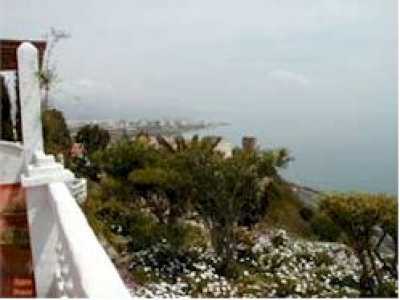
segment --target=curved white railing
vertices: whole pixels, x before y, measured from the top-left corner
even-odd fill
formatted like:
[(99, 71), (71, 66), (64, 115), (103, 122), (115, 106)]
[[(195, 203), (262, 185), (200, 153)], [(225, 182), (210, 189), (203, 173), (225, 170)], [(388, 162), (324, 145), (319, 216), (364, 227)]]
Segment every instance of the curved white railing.
[(41, 104), (38, 74), (39, 70), (38, 51), (31, 43), (23, 43), (17, 50), (19, 89), (23, 138), (23, 145), (0, 141), (0, 184), (20, 183), (26, 192), (26, 201), (28, 217), (29, 233), (36, 293), (39, 298), (69, 297), (74, 298), (126, 299), (131, 297), (116, 269), (97, 239), (80, 208), (77, 201), (84, 201), (87, 193), (85, 180), (75, 179), (73, 173), (65, 168), (62, 164), (57, 163), (53, 156), (45, 154), (44, 150), (41, 119)]
[(67, 186), (69, 189), (72, 195), (76, 200), (79, 204), (83, 204), (85, 201), (87, 197), (87, 180), (84, 178), (74, 178), (73, 180), (66, 182)]
[(82, 212), (65, 184), (61, 182), (49, 184), (49, 199), (56, 224), (58, 235), (55, 250), (56, 252), (57, 262), (54, 267), (57, 284), (58, 297), (101, 298), (120, 299), (131, 297), (113, 264), (100, 244)]

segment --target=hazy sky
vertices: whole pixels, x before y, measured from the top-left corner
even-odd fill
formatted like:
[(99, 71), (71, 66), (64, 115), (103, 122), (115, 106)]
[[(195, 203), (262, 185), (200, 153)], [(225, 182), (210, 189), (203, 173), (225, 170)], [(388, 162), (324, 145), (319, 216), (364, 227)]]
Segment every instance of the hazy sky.
[[(396, 28), (397, 0), (250, 0), (187, 0), (183, 1), (157, 0), (126, 1), (82, 0), (55, 1), (51, 0), (0, 0), (0, 38), (40, 38), (52, 27), (68, 30), (72, 37), (60, 44), (57, 50), (59, 75), (62, 81), (58, 87), (57, 102), (75, 111), (77, 116), (95, 115), (104, 116), (154, 115), (161, 116), (183, 115), (205, 117), (231, 117), (242, 114), (244, 109), (250, 112), (259, 113), (265, 110), (279, 112), (289, 110), (288, 115), (301, 113), (303, 109), (320, 111), (322, 107), (331, 113), (342, 109), (345, 104), (348, 111), (358, 110), (365, 105), (367, 110), (387, 108), (395, 103), (397, 38)], [(74, 99), (78, 98), (80, 103), (78, 111)]]
[(237, 142), (242, 134), (255, 134), (262, 144), (286, 146), (293, 152), (296, 159), (289, 170), (293, 176), (307, 183), (340, 188), (352, 188), (394, 192), (397, 188), (397, 0), (156, 0), (17, 0), (0, 0), (0, 38), (38, 39), (52, 27), (67, 30), (71, 35), (70, 39), (62, 42), (57, 49), (58, 67), (60, 83), (54, 96), (55, 102), (71, 118), (189, 118), (232, 122), (232, 126), (221, 133)]

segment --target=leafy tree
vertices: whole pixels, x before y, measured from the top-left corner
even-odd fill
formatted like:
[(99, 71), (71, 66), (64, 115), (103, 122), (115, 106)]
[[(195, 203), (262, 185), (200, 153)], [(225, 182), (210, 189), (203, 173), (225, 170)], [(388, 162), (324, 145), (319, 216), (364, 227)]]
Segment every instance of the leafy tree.
[(236, 150), (231, 158), (226, 158), (218, 154), (206, 155), (200, 151), (195, 151), (188, 156), (188, 166), (191, 166), (193, 189), (192, 197), (196, 210), (198, 210), (209, 230), (211, 235), (211, 242), (215, 250), (222, 259), (221, 271), (228, 275), (232, 273), (237, 241), (235, 233), (241, 220), (254, 212), (254, 208), (259, 208), (268, 188), (264, 180), (267, 176), (275, 176), (277, 172), (274, 165), (275, 161), (270, 160), (271, 152), (251, 152)]
[(265, 214), (268, 199), (279, 196), (279, 187), (284, 183), (279, 177), (277, 168), (285, 166), (289, 160), (285, 152), (281, 150), (258, 151), (250, 152), (237, 149), (230, 158), (225, 158), (223, 154), (213, 150), (220, 140), (211, 138), (201, 139), (195, 136), (189, 141), (177, 137), (174, 144), (159, 138), (160, 150), (142, 140), (131, 142), (124, 140), (94, 154), (92, 160), (100, 169), (103, 174), (101, 184), (105, 201), (118, 201), (138, 207), (146, 206), (157, 218), (159, 223), (172, 226), (189, 211), (196, 212), (206, 225), (210, 233), (212, 245), (222, 259), (221, 271), (227, 274), (232, 272), (237, 243), (236, 234), (239, 225), (252, 224)]
[(102, 150), (106, 148), (110, 141), (110, 135), (108, 131), (102, 128), (97, 125), (86, 125), (80, 128), (75, 138), (76, 142), (82, 143), (89, 156), (98, 150)]
[(73, 171), (76, 176), (82, 178), (87, 178), (94, 182), (99, 183), (100, 181), (100, 171), (99, 167), (85, 156), (81, 157), (69, 157), (69, 159), (65, 162), (67, 163), (67, 167), (72, 171)]
[(187, 158), (194, 153), (208, 156), (213, 154), (215, 148), (221, 139), (209, 137), (201, 139), (196, 135), (190, 140), (186, 140), (181, 136), (175, 137), (172, 142), (159, 135), (157, 138), (161, 150), (157, 152), (161, 159), (157, 163), (142, 169), (133, 170), (129, 177), (130, 181), (137, 192), (146, 199), (161, 222), (173, 224), (190, 209), (193, 189), (192, 182), (191, 166)]
[[(377, 266), (376, 254), (380, 246), (381, 238), (377, 244), (375, 241), (377, 228), (381, 228), (384, 234), (390, 234), (397, 241), (397, 227), (396, 223), (397, 217), (397, 207), (396, 198), (382, 194), (374, 195), (368, 194), (326, 195), (322, 201), (322, 209), (335, 223), (339, 225), (346, 235), (348, 245), (352, 247), (359, 259), (362, 266), (362, 272), (359, 284), (363, 296), (371, 296), (382, 295), (383, 274), (383, 270)], [(387, 289), (385, 293), (391, 293)], [(374, 284), (375, 280), (379, 284)], [(397, 262), (395, 264), (397, 268)]]
[(172, 224), (176, 223), (177, 219), (183, 215), (187, 210), (189, 206), (189, 197), (191, 191), (190, 186), (190, 177), (171, 168), (165, 168), (149, 167), (144, 169), (134, 171), (129, 175), (129, 179), (135, 189), (136, 193), (144, 197), (154, 213), (162, 223)]
[(133, 170), (142, 169), (148, 166), (157, 164), (161, 158), (156, 150), (152, 147), (142, 143), (132, 142), (126, 140), (122, 140), (108, 148), (93, 155), (93, 161), (96, 162), (103, 172), (108, 176), (118, 179), (127, 181), (129, 175)]
[(120, 140), (120, 141), (105, 149), (96, 152), (92, 155), (89, 168), (93, 170), (95, 167), (95, 181), (100, 182), (101, 192), (101, 198), (106, 202), (111, 202), (122, 203), (125, 205), (140, 206), (142, 196), (129, 179), (129, 175), (135, 170), (140, 170), (153, 165), (160, 159), (159, 155), (155, 149), (143, 143), (131, 142), (127, 140)]
[(341, 229), (340, 228), (336, 223), (331, 220), (331, 218), (323, 213), (319, 213), (311, 219), (311, 227), (314, 233), (318, 236), (319, 240), (330, 242), (336, 242), (339, 238), (341, 233)]
[(47, 110), (42, 113), (43, 125), (44, 145), (46, 153), (57, 154), (61, 153), (66, 154), (68, 153), (72, 145), (72, 141), (69, 130), (66, 123), (63, 113), (61, 111), (54, 109), (50, 109), (52, 110)]
[(169, 141), (162, 135), (158, 135), (157, 140), (162, 149), (170, 153), (177, 153), (192, 149), (200, 149), (207, 152), (213, 152), (218, 145), (222, 139), (221, 137), (215, 137), (211, 136), (207, 137), (204, 137), (200, 139), (198, 135), (194, 135), (191, 140), (187, 140), (182, 136), (176, 136), (173, 140), (173, 142)]

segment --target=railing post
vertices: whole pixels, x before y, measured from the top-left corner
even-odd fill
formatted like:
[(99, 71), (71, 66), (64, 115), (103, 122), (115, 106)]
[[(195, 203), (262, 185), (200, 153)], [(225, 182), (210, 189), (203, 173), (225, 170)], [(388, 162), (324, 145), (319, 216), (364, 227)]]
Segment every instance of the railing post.
[[(43, 148), (39, 84), (38, 77), (38, 53), (34, 46), (28, 43), (23, 43), (18, 50), (19, 84), (21, 103), (25, 169), (21, 176), (21, 182), (26, 191), (30, 239), (37, 296), (41, 298), (66, 296), (77, 297), (100, 297), (126, 299), (131, 297), (117, 271), (97, 240), (86, 219), (67, 187), (66, 182), (70, 182), (75, 179), (74, 174), (55, 161), (54, 156), (45, 154)], [(70, 187), (74, 194), (83, 200), (86, 193), (86, 182), (71, 182)]]
[(21, 176), (21, 182), (26, 191), (28, 218), (32, 256), (37, 296), (42, 297), (48, 297), (55, 294), (55, 265), (57, 260), (55, 248), (57, 240), (57, 225), (49, 198), (48, 183), (53, 182), (70, 180), (74, 178), (73, 174), (55, 161), (53, 156), (44, 154), (42, 130), (41, 103), (39, 81), (39, 74), (38, 51), (31, 43), (24, 43), (17, 49), (18, 65), (19, 87), (21, 107), (25, 172)]
[(39, 70), (38, 51), (31, 43), (25, 42), (17, 49), (18, 67), (19, 89), (21, 108), (22, 127), (24, 150), (25, 148), (25, 164), (28, 165), (31, 161), (34, 153), (38, 151), (43, 152), (44, 149), (43, 144), (42, 127), (41, 110), (41, 102), (39, 80)]
[(60, 164), (55, 162), (54, 157), (39, 151), (34, 154), (33, 159), (33, 163), (27, 166), (27, 172), (21, 176), (21, 182), (26, 191), (29, 229), (35, 280), (37, 296), (45, 298), (57, 296), (57, 286), (56, 269), (57, 261), (56, 244), (59, 238), (58, 233), (57, 221), (53, 209), (48, 187), (51, 182), (63, 182), (72, 180), (74, 177), (73, 173), (66, 169)]

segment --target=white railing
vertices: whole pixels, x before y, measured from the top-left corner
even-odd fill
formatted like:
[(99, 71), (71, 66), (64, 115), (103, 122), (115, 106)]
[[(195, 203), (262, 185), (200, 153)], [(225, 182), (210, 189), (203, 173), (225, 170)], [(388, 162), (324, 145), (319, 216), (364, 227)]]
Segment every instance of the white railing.
[(116, 269), (99, 242), (75, 199), (66, 183), (77, 183), (71, 187), (81, 198), (86, 192), (86, 185), (84, 181), (75, 179), (71, 172), (55, 161), (53, 156), (38, 151), (33, 154), (32, 163), (27, 166), (26, 172), (22, 174), (21, 181), (26, 190), (28, 213), (29, 229), (36, 289), (38, 296), (42, 298), (53, 297), (88, 298), (102, 298), (119, 299), (130, 298), (130, 295)]
[(7, 142), (0, 142), (0, 184), (21, 183), (26, 193), (29, 232), (36, 292), (39, 298), (53, 298), (62, 297), (108, 299), (126, 299), (131, 297), (116, 269), (97, 239), (80, 208), (74, 195), (82, 202), (86, 197), (86, 181), (74, 179), (74, 175), (61, 164), (57, 163), (54, 157), (44, 153), (41, 118), (41, 104), (38, 74), (38, 51), (31, 43), (23, 43), (17, 50), (19, 87), (23, 136), (23, 145), (12, 144)]
[(87, 197), (87, 180), (84, 178), (74, 178), (73, 180), (66, 182), (67, 186), (69, 189), (72, 195), (76, 200), (79, 204), (83, 204), (85, 201)]
[(65, 184), (60, 182), (49, 184), (49, 199), (52, 206), (52, 213), (54, 214), (58, 236), (55, 249), (57, 258), (57, 262), (54, 270), (57, 282), (57, 297), (102, 298), (118, 299), (125, 298), (130, 298), (129, 292), (126, 288), (113, 264), (100, 244), (82, 212)]

